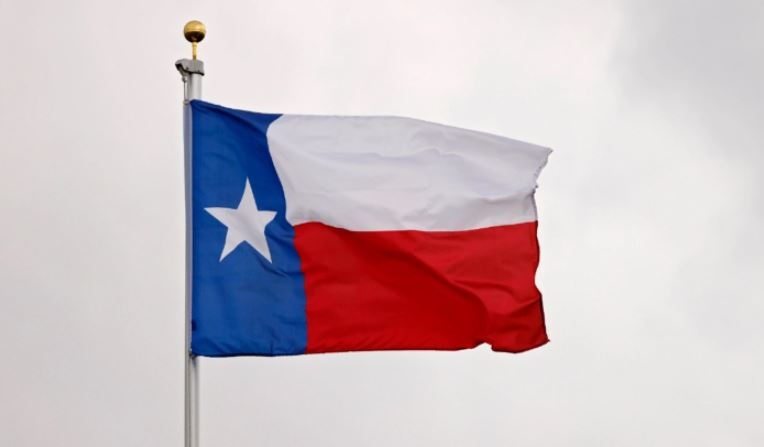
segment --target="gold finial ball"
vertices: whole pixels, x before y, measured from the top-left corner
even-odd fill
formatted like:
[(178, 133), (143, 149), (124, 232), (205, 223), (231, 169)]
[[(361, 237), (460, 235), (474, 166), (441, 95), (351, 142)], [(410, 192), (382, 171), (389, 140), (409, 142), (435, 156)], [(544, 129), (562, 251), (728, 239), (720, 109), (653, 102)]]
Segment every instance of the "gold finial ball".
[(186, 40), (192, 43), (197, 43), (203, 40), (206, 34), (206, 29), (205, 25), (201, 22), (196, 20), (192, 20), (185, 25), (183, 30)]

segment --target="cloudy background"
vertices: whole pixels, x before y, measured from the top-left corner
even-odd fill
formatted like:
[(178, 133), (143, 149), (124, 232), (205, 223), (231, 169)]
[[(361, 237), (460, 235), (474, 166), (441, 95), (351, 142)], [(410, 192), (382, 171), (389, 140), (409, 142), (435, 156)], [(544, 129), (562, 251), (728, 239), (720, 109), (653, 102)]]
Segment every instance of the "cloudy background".
[(195, 17), (207, 23), (208, 36), (199, 49), (205, 63), (204, 98), (228, 106), (270, 112), (403, 115), (496, 133), (555, 148), (538, 190), (542, 259), (537, 281), (544, 293), (551, 344), (520, 356), (496, 354), (485, 348), (462, 352), (357, 353), (283, 358), (202, 359), (201, 446), (719, 446), (764, 446), (764, 301), (764, 124), (764, 3), (757, 1), (341, 1), (121, 2), (0, 0), (0, 101), (0, 446), (181, 446), (183, 431), (183, 274), (182, 85), (172, 63), (190, 52), (180, 33), (184, 22)]

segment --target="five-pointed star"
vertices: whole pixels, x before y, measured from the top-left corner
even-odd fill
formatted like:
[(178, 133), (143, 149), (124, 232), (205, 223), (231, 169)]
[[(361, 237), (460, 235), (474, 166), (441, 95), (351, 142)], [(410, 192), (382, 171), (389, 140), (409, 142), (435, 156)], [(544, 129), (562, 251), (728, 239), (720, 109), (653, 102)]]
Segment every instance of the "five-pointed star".
[(205, 208), (205, 210), (228, 228), (225, 244), (220, 257), (220, 262), (241, 243), (246, 241), (270, 262), (272, 262), (270, 252), (265, 234), (265, 226), (272, 221), (276, 215), (276, 211), (262, 211), (258, 210), (253, 192), (247, 179), (242, 197), (237, 209), (230, 208), (212, 207)]

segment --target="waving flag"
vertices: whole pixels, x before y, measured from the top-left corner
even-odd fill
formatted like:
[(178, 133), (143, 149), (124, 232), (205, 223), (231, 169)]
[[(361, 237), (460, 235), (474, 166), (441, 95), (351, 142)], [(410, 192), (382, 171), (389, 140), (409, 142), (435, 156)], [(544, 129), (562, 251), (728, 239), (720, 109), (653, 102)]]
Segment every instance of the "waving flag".
[(192, 164), (190, 172), (192, 202), (192, 353), (203, 356), (278, 355), (341, 351), (422, 349), (459, 350), (488, 342), (495, 351), (520, 352), (547, 343), (541, 297), (534, 280), (539, 258), (534, 194), (537, 178), (551, 150), (502, 137), (405, 118), (278, 115), (233, 110), (196, 100), (192, 102)]

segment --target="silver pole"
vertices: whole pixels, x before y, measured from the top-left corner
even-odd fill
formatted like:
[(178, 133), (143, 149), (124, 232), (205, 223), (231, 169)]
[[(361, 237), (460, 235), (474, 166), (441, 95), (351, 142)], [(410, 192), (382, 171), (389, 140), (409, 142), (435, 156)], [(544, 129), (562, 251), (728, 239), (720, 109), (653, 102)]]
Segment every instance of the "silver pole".
[(185, 447), (198, 447), (199, 443), (199, 366), (197, 358), (191, 353), (192, 279), (192, 168), (192, 125), (190, 101), (194, 99), (201, 99), (202, 83), (202, 77), (204, 73), (204, 63), (196, 58), (197, 43), (203, 39), (206, 32), (204, 25), (196, 21), (190, 21), (184, 28), (184, 34), (187, 40), (193, 43), (193, 59), (181, 59), (175, 64), (182, 77), (184, 84), (184, 148), (185, 182), (186, 247), (185, 262), (185, 344), (184, 348), (185, 368), (184, 435)]

